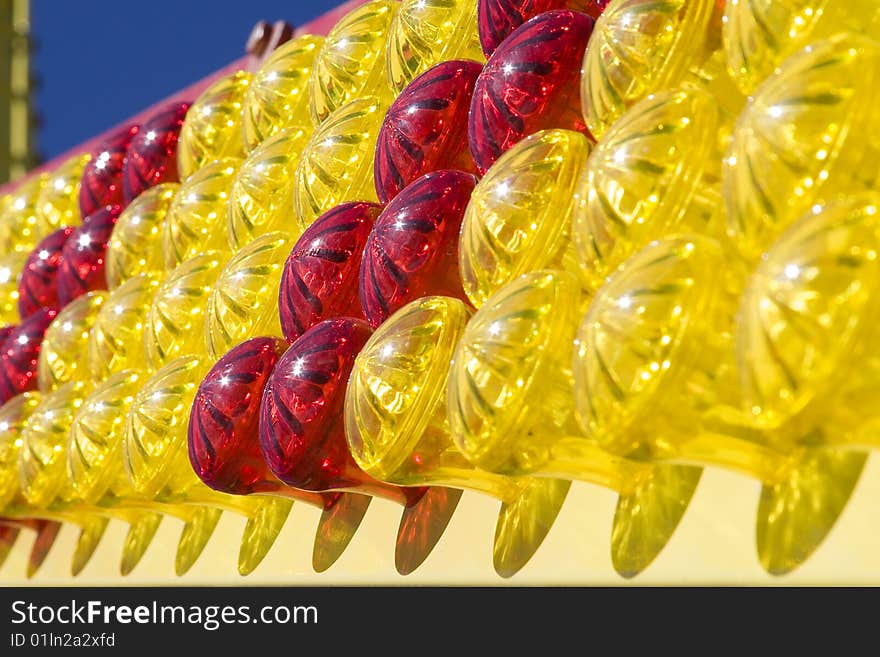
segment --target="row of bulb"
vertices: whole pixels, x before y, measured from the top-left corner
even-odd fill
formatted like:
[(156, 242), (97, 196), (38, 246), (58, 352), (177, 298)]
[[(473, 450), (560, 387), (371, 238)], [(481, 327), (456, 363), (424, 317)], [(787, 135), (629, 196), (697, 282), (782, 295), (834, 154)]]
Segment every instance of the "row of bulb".
[(122, 571), (138, 563), (164, 514), (184, 520), (176, 571), (191, 567), (225, 509), (248, 517), (238, 565), (247, 573), (263, 559), (296, 500), (321, 507), (313, 565), (323, 571), (342, 554), (375, 495), (403, 505), (395, 562), (403, 574), (419, 566), (440, 539), (463, 490), (477, 490), (502, 500), (493, 552), (495, 570), (509, 576), (525, 564), (551, 528), (572, 480), (588, 481), (619, 492), (611, 544), (614, 567), (628, 577), (646, 568), (670, 539), (697, 486), (703, 464), (732, 468), (764, 484), (756, 531), (760, 561), (770, 573), (789, 572), (817, 548), (846, 504), (872, 444), (872, 366), (853, 376), (847, 363), (872, 363), (876, 262), (876, 180), (861, 167), (877, 147), (876, 112), (869, 101), (880, 48), (869, 36), (878, 14), (869, 4), (847, 13), (818, 2), (808, 15), (773, 13), (774, 39), (755, 39), (769, 18), (747, 2), (456, 2), (376, 0), (351, 11), (324, 39), (305, 34), (279, 47), (254, 73), (240, 72), (216, 81), (195, 102), (167, 105), (142, 126), (125, 126), (96, 151), (31, 180), (2, 202), (0, 312), (21, 314), (0, 347), (6, 537), (27, 524), (51, 535), (63, 521), (82, 527), (73, 570), (84, 567), (111, 518), (130, 523)]

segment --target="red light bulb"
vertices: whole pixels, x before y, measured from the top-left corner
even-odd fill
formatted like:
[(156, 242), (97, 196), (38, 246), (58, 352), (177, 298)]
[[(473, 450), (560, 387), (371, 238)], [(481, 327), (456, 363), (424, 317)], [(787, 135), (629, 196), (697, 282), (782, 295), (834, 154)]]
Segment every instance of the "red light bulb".
[(37, 389), (37, 368), (41, 345), (45, 331), (57, 314), (57, 309), (40, 308), (11, 330), (0, 346), (0, 404), (5, 403), (16, 394)]
[(119, 130), (106, 139), (92, 154), (92, 158), (84, 168), (81, 183), (79, 201), (81, 217), (85, 217), (108, 205), (122, 205), (124, 201), (122, 186), (122, 174), (125, 155), (132, 140), (139, 131), (139, 126), (133, 125)]
[(278, 359), (288, 346), (282, 339), (270, 337), (258, 337), (246, 341), (233, 348), (214, 365), (202, 381), (195, 396), (188, 426), (188, 446), (190, 462), (199, 478), (209, 487), (222, 492), (243, 495), (252, 493), (276, 491), (284, 486), (269, 472), (260, 449), (259, 438), (259, 413), (263, 390)]
[(355, 358), (371, 334), (369, 326), (363, 319), (338, 318), (321, 322), (304, 333), (280, 358), (264, 390), (260, 414), (260, 442), (265, 459), (275, 476), (290, 486), (311, 491), (337, 491), (344, 490), (384, 497), (405, 504), (421, 497), (425, 489), (406, 489), (379, 482), (362, 471), (351, 456), (344, 433), (343, 407), (347, 383)]
[(444, 295), (466, 300), (461, 283), (458, 264), (458, 248), (461, 223), (471, 194), (477, 181), (476, 176), (459, 171), (447, 170), (426, 174), (409, 185), (388, 204), (375, 223), (366, 244), (360, 271), (360, 296), (363, 313), (374, 329), (398, 309), (417, 298), (428, 295)]
[(123, 191), (125, 203), (129, 203), (145, 190), (162, 182), (178, 182), (177, 158), (177, 148), (179, 135), (190, 103), (180, 101), (161, 110), (143, 125), (128, 147), (123, 168)]
[(57, 288), (58, 300), (62, 308), (74, 299), (92, 290), (106, 289), (105, 266), (107, 244), (110, 239), (116, 221), (121, 211), (120, 206), (107, 206), (87, 217), (69, 236), (62, 250), (61, 259), (57, 274)]
[(480, 172), (485, 172), (501, 154), (525, 137), (541, 130), (555, 128), (577, 130), (592, 138), (584, 122), (581, 111), (580, 88), (581, 64), (595, 21), (586, 14), (565, 10), (553, 10), (539, 15), (520, 26), (499, 45), (476, 81), (469, 116), (469, 140), (471, 152)]
[[(263, 454), (274, 475), (292, 487), (312, 491), (346, 491), (386, 498), (404, 505), (396, 542), (395, 563), (400, 574), (412, 572), (426, 558), (442, 535), (459, 501), (461, 491), (443, 488), (403, 488), (376, 481), (357, 466), (348, 448), (344, 427), (343, 408), (348, 379), (356, 356), (371, 335), (369, 325), (361, 319), (338, 318), (319, 322), (296, 340), (278, 361), (264, 391), (260, 411), (259, 436)], [(346, 497), (360, 499), (360, 494)]]
[(246, 341), (233, 348), (216, 363), (202, 381), (194, 399), (188, 427), (188, 449), (190, 461), (198, 477), (211, 488), (230, 494), (242, 495), (259, 493), (282, 496), (305, 502), (323, 509), (314, 544), (313, 565), (318, 572), (328, 569), (344, 551), (362, 521), (371, 501), (370, 496), (338, 492), (310, 492), (292, 488), (278, 480), (270, 470), (263, 456), (259, 438), (259, 426), (262, 395), (271, 373), (287, 345), (282, 339), (271, 337), (258, 337)]
[(61, 261), (63, 248), (71, 234), (75, 231), (74, 227), (62, 227), (43, 239), (29, 255), (19, 279), (19, 314), (23, 320), (40, 308), (58, 309), (59, 303), (57, 288), (57, 275)]
[(429, 172), (444, 169), (455, 169), (476, 173), (476, 167), (467, 144), (467, 120), (475, 83), (483, 67), (479, 63), (467, 60), (453, 60), (438, 64), (415, 78), (400, 94), (390, 106), (379, 133), (374, 162), (374, 179), (378, 199), (386, 204), (415, 179)]
[(361, 306), (358, 295), (358, 280), (363, 250), (375, 220), (383, 209), (379, 204), (358, 201), (339, 205), (320, 216), (298, 239), (286, 261), (279, 288), (279, 312), (282, 331), (288, 342), (292, 343), (307, 330), (321, 321), (335, 317), (361, 315)]
[(597, 20), (611, 0), (478, 0), (478, 31), (483, 52), (488, 59), (504, 39), (523, 23), (540, 14), (555, 9), (569, 9), (587, 14)]

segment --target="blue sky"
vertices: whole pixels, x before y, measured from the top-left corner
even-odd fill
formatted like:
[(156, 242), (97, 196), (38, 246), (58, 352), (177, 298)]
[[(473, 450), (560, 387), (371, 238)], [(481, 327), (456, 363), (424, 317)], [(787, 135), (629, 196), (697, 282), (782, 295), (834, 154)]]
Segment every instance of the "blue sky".
[(53, 0), (31, 0), (32, 30), (38, 42), (34, 68), (41, 81), (36, 103), (44, 121), (39, 134), (39, 151), (48, 160), (242, 55), (244, 44), (253, 25), (259, 20), (286, 20), (294, 25), (302, 24), (339, 4), (341, 0), (150, 0), (143, 2), (124, 0), (90, 0), (86, 2), (60, 2)]

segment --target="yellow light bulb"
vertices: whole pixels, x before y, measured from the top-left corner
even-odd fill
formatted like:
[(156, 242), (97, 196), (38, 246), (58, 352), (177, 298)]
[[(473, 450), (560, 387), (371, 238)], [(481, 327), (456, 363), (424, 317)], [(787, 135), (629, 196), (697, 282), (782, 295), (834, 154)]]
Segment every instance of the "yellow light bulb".
[(719, 185), (720, 161), (714, 154), (714, 139), (718, 126), (717, 104), (710, 94), (698, 88), (684, 88), (659, 93), (634, 105), (611, 127), (588, 158), (582, 179), (577, 185), (572, 230), (581, 275), (588, 292), (595, 292), (612, 272), (632, 254), (653, 240), (684, 229), (722, 236), (725, 230)]
[(486, 472), (509, 476), (534, 476), (560, 480), (582, 480), (608, 488), (619, 493), (612, 534), (612, 559), (617, 572), (630, 577), (645, 569), (667, 544), (683, 515), (700, 478), (699, 468), (642, 464), (610, 454), (583, 434), (575, 419), (571, 365), (572, 346), (579, 317), (579, 288), (575, 278), (568, 273), (545, 270), (527, 274), (500, 288), (470, 320), (456, 348), (449, 374), (447, 405), (450, 428), (455, 444), (469, 461)]
[(36, 392), (27, 392), (15, 396), (0, 407), (0, 512), (18, 495), (19, 489), (18, 461), (23, 441), (21, 433), (25, 423), (40, 401), (40, 394)]
[(210, 251), (227, 251), (229, 247), (226, 232), (226, 214), (231, 188), (241, 161), (233, 158), (225, 158), (213, 162), (201, 168), (177, 188), (166, 214), (162, 234), (162, 249), (166, 270), (171, 270), (194, 256)]
[[(74, 509), (64, 498), (55, 498), (53, 490), (69, 496), (71, 489), (66, 483), (66, 473), (58, 468), (59, 463), (63, 466), (63, 441), (71, 410), (81, 399), (81, 384), (69, 384), (44, 397), (31, 392), (14, 398), (0, 409), (0, 418), (8, 424), (4, 433), (14, 440), (6, 444), (14, 479), (5, 480), (14, 487), (4, 491), (8, 497), (2, 509), (4, 515), (13, 519), (40, 519), (52, 523), (70, 523), (79, 526), (80, 532), (74, 551), (71, 570), (74, 577), (86, 566), (101, 540), (109, 520), (89, 510)], [(37, 544), (28, 567), (29, 576), (35, 573), (45, 555)], [(37, 537), (48, 541), (48, 548), (53, 544), (53, 532), (58, 529), (58, 524)]]
[(780, 430), (768, 431), (745, 401), (740, 383), (733, 334), (742, 282), (733, 283), (727, 261), (731, 258), (715, 241), (696, 235), (682, 235), (653, 243), (629, 259), (598, 292), (580, 326), (573, 363), (575, 378), (574, 394), (580, 426), (601, 446), (614, 453), (657, 463), (685, 463), (721, 466), (757, 479), (764, 485), (758, 513), (758, 549), (762, 564), (771, 573), (787, 572), (801, 563), (822, 543), (843, 509), (864, 465), (864, 454), (828, 449), (815, 442), (822, 425), (789, 424)]
[(294, 237), (298, 237), (304, 229), (294, 210), (293, 203), (295, 175), (300, 156), (308, 141), (311, 131), (295, 128), (279, 131), (254, 149), (238, 170), (231, 188), (227, 211), (227, 223), (226, 230), (230, 246), (235, 252), (256, 238), (271, 231), (282, 230)]
[(726, 57), (733, 77), (744, 93), (750, 93), (787, 58), (803, 47), (839, 32), (850, 31), (860, 32), (876, 40), (880, 34), (880, 8), (874, 0), (850, 0), (846, 2), (836, 2), (832, 0), (797, 0), (793, 2), (760, 3), (741, 1), (726, 2), (723, 33)]
[(799, 443), (806, 454), (792, 478), (763, 488), (758, 515), (757, 542), (760, 561), (768, 572), (782, 574), (793, 570), (816, 548), (845, 507), (865, 464), (866, 455), (858, 449), (880, 447), (876, 393), (880, 374), (875, 357), (880, 296), (880, 265), (876, 259), (880, 243), (880, 224), (877, 213), (880, 196), (874, 193), (841, 198), (813, 209), (783, 233), (754, 273), (740, 303), (736, 350), (745, 407), (776, 444)]
[(41, 239), (47, 236), (52, 230), (52, 226), (46, 218), (37, 210), (39, 194), (48, 182), (48, 174), (44, 173), (33, 177), (21, 184), (12, 195), (0, 219), (0, 254), (7, 254), (13, 252), (29, 253)]
[(205, 308), (207, 299), (228, 256), (215, 252), (209, 252), (187, 260), (170, 272), (155, 293), (146, 320), (144, 335), (144, 346), (148, 365), (154, 371), (176, 357), (190, 354), (201, 355), (205, 353)]
[(38, 380), (40, 389), (44, 394), (69, 382), (91, 383), (91, 378), (88, 359), (89, 335), (98, 315), (108, 298), (109, 292), (95, 291), (79, 297), (69, 304), (52, 320), (44, 335), (39, 355), (38, 370)]
[(612, 0), (597, 21), (583, 60), (581, 86), (581, 99), (583, 115), (588, 128), (597, 139), (601, 139), (618, 118), (631, 106), (652, 94), (676, 87), (686, 81), (710, 90), (730, 120), (738, 113), (745, 99), (730, 78), (721, 51), (721, 4), (713, 0), (674, 0), (659, 3), (652, 0)]
[(279, 286), (284, 263), (295, 241), (284, 232), (272, 232), (256, 239), (233, 255), (219, 275), (207, 301), (205, 327), (205, 338), (208, 355), (216, 361), (232, 347), (249, 338), (267, 335), (282, 337), (278, 309)]
[(478, 308), (500, 287), (522, 274), (538, 269), (556, 266), (578, 272), (578, 266), (571, 237), (572, 218), (578, 198), (578, 185), (591, 146), (582, 134), (566, 130), (547, 130), (527, 137), (507, 151), (492, 165), (473, 191), (462, 222), (459, 252), (460, 273), (464, 290), (471, 302)]
[(400, 4), (394, 0), (373, 0), (354, 9), (341, 19), (326, 36), (314, 61), (309, 82), (310, 109), (312, 120), (316, 126), (324, 122), (335, 111), (346, 104), (366, 94), (372, 94), (390, 102), (392, 93), (386, 78), (385, 65), (385, 53), (388, 30)]
[(49, 174), (46, 183), (38, 194), (37, 203), (37, 211), (52, 228), (68, 225), (78, 225), (81, 221), (79, 201), (80, 182), (85, 165), (91, 160), (91, 154), (83, 153), (69, 158)]
[(839, 198), (811, 209), (779, 238), (755, 271), (741, 300), (736, 335), (736, 350), (745, 406), (778, 443), (791, 440), (790, 433), (798, 435), (810, 432), (815, 425), (830, 425), (825, 441), (838, 444), (879, 416), (875, 405), (868, 401), (876, 389), (878, 372), (873, 355), (878, 335), (876, 318), (880, 305), (880, 195), (874, 192)]
[(476, 470), (454, 446), (446, 419), (445, 392), (451, 357), (471, 313), (461, 301), (446, 297), (425, 297), (403, 307), (378, 328), (357, 357), (350, 377), (345, 400), (346, 437), (354, 459), (363, 470), (377, 479), (402, 486), (441, 486), (483, 492), (503, 501), (495, 531), (494, 562), (497, 572), (507, 577), (518, 571), (534, 554), (550, 529), (568, 491), (569, 482), (505, 477)]
[(242, 125), (245, 150), (249, 154), (262, 142), (287, 128), (311, 131), (311, 118), (309, 112), (308, 84), (315, 57), (324, 40), (321, 36), (306, 34), (297, 37), (281, 45), (269, 55), (255, 74), (246, 92), (242, 113)]
[(241, 119), (245, 95), (251, 79), (251, 73), (244, 71), (238, 71), (215, 82), (198, 97), (188, 110), (180, 132), (177, 150), (177, 165), (181, 180), (186, 180), (197, 171), (215, 160), (227, 157), (242, 158), (244, 154)]
[(399, 93), (416, 77), (433, 66), (444, 61), (459, 59), (470, 59), (481, 63), (485, 61), (477, 29), (477, 3), (465, 0), (404, 0), (389, 26), (386, 53), (387, 79), (395, 92)]
[(19, 296), (19, 278), (28, 256), (26, 252), (13, 251), (0, 256), (0, 326), (15, 324), (20, 321), (18, 304)]
[(78, 573), (87, 563), (101, 539), (110, 517), (130, 523), (130, 530), (123, 551), (123, 572), (129, 572), (144, 554), (158, 527), (161, 516), (148, 510), (114, 506), (96, 506), (83, 501), (68, 475), (69, 438), (71, 427), (86, 398), (84, 385), (79, 382), (71, 382), (44, 396), (27, 420), (22, 430), (22, 448), (19, 455), (19, 468), (21, 491), (29, 506), (15, 510), (20, 514), (31, 514), (48, 519), (73, 522), (81, 526), (81, 530), (73, 560), (73, 573)]
[(373, 177), (373, 157), (379, 132), (385, 111), (385, 106), (374, 97), (363, 97), (345, 104), (328, 117), (314, 133), (303, 151), (296, 171), (294, 205), (300, 224), (305, 228), (323, 213), (344, 202), (356, 200), (377, 201)]
[(144, 344), (144, 331), (151, 304), (161, 282), (161, 277), (154, 273), (131, 277), (110, 293), (96, 316), (89, 335), (88, 352), (89, 370), (92, 382), (97, 385), (111, 375), (124, 369), (147, 370), (147, 365)]
[(23, 448), (20, 453), (18, 464), (21, 492), (26, 500), (36, 508), (48, 508), (57, 498), (68, 499), (72, 496), (72, 488), (66, 472), (66, 444), (71, 423), (86, 394), (86, 385), (81, 382), (70, 382), (43, 396), (38, 405), (31, 413), (22, 430)]
[(211, 534), (223, 509), (248, 517), (239, 554), (239, 572), (246, 575), (262, 561), (282, 528), (292, 507), (292, 500), (272, 497), (227, 495), (208, 488), (194, 474), (187, 455), (187, 432), (189, 416), (198, 385), (208, 369), (206, 360), (197, 356), (184, 356), (169, 362), (145, 381), (133, 400), (125, 420), (122, 454), (127, 476), (135, 491), (155, 501), (198, 506), (203, 514), (189, 526), (191, 546), (184, 546), (184, 537), (177, 555), (175, 566), (178, 573), (186, 572)]
[(93, 390), (84, 400), (72, 421), (69, 433), (69, 444), (66, 450), (68, 473), (77, 498), (88, 504), (98, 504), (109, 491), (126, 493), (124, 485), (120, 491), (118, 483), (124, 476), (121, 455), (121, 431), (131, 400), (143, 384), (143, 376), (133, 370), (123, 370), (110, 376)]
[(880, 122), (880, 110), (874, 101), (875, 87), (873, 80), (880, 76), (880, 44), (861, 36), (843, 34), (815, 44), (791, 57), (757, 90), (739, 119), (724, 164), (723, 191), (727, 209), (728, 232), (745, 258), (756, 261), (783, 231), (819, 201), (843, 194), (878, 188), (877, 168), (873, 164), (880, 155), (880, 140), (876, 127)]
[(166, 487), (182, 491), (195, 481), (195, 474), (191, 471), (186, 454), (186, 434), (189, 412), (199, 383), (208, 369), (206, 360), (199, 356), (184, 356), (171, 361), (142, 383), (124, 420), (124, 430), (121, 448), (125, 471), (135, 491), (149, 498), (156, 498)]
[(121, 214), (113, 230), (106, 252), (106, 277), (109, 290), (114, 290), (127, 280), (140, 274), (165, 273), (165, 263), (162, 252), (162, 236), (166, 215), (179, 185), (175, 183), (164, 183), (148, 189), (131, 202)]

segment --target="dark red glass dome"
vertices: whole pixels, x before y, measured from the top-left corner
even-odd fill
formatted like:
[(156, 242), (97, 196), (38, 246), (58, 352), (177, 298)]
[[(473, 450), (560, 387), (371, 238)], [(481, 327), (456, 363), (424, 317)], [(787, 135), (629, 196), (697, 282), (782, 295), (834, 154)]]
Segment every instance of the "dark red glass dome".
[(478, 0), (478, 31), (483, 52), (487, 58), (491, 57), (498, 46), (518, 27), (532, 18), (547, 11), (558, 9), (568, 9), (584, 13), (595, 19), (599, 18), (610, 0)]
[(92, 154), (92, 158), (84, 168), (81, 183), (79, 201), (81, 217), (85, 217), (108, 205), (124, 205), (122, 185), (123, 166), (127, 150), (132, 140), (139, 131), (139, 125), (132, 125), (118, 130), (102, 143)]
[(159, 112), (145, 123), (129, 145), (123, 169), (123, 191), (125, 203), (129, 203), (145, 190), (162, 183), (178, 181), (177, 158), (177, 148), (179, 135), (190, 103), (181, 102), (172, 104)]
[(420, 297), (428, 295), (447, 295), (466, 300), (460, 277), (458, 263), (458, 246), (462, 220), (477, 179), (474, 175), (458, 171), (447, 170), (430, 173), (414, 181), (389, 203), (376, 221), (365, 247), (360, 274), (360, 297), (364, 315), (372, 327), (377, 327), (399, 308)]
[(583, 119), (580, 97), (580, 76), (582, 61), (595, 21), (586, 14), (565, 10), (556, 10), (543, 13), (521, 25), (495, 50), (476, 82), (469, 117), (469, 141), (472, 154), (479, 171), (484, 173), (505, 151), (527, 136), (544, 129), (572, 129), (590, 136)]
[(23, 320), (41, 307), (57, 309), (59, 305), (57, 286), (57, 276), (61, 261), (63, 248), (71, 234), (75, 231), (75, 227), (62, 227), (40, 241), (28, 257), (19, 279), (19, 297), (18, 304), (20, 316)]
[(257, 337), (237, 345), (217, 361), (202, 381), (195, 396), (188, 425), (188, 446), (190, 462), (199, 478), (211, 488), (227, 493), (244, 494), (267, 491), (277, 487), (275, 477), (269, 472), (260, 448), (259, 435), (260, 406), (264, 388), (276, 363), (287, 347), (284, 340), (271, 337)]
[(338, 318), (318, 323), (295, 341), (279, 360), (264, 391), (260, 416), (260, 442), (265, 459), (275, 476), (289, 485), (300, 489), (314, 491), (350, 491), (382, 496), (404, 504), (420, 499), (426, 490), (422, 488), (402, 488), (382, 483), (369, 476), (358, 467), (349, 450), (344, 430), (343, 409), (348, 379), (356, 357), (371, 334), (369, 326), (364, 320), (352, 318)]
[(62, 308), (74, 299), (90, 291), (106, 289), (105, 266), (107, 245), (121, 210), (120, 206), (108, 206), (85, 218), (80, 226), (76, 227), (67, 240), (62, 251), (61, 260), (57, 275), (58, 300)]
[(378, 138), (374, 163), (374, 178), (377, 195), (382, 204), (388, 202), (415, 179), (429, 172), (444, 169), (456, 169), (474, 173), (478, 172), (467, 143), (467, 120), (475, 83), (483, 67), (479, 63), (466, 60), (452, 60), (437, 65), (417, 77), (403, 90), (390, 107), (383, 122)]
[(286, 261), (279, 288), (279, 310), (281, 327), (286, 340), (291, 343), (320, 321), (336, 317), (361, 315), (361, 307), (358, 295), (358, 281), (363, 250), (375, 220), (383, 209), (381, 205), (365, 202), (353, 202), (340, 205), (328, 211), (309, 226), (296, 243)]
[(44, 334), (49, 325), (56, 316), (57, 310), (43, 308), (36, 311), (10, 331), (0, 346), (0, 404), (4, 403), (17, 394), (37, 389), (37, 371), (39, 355)]

